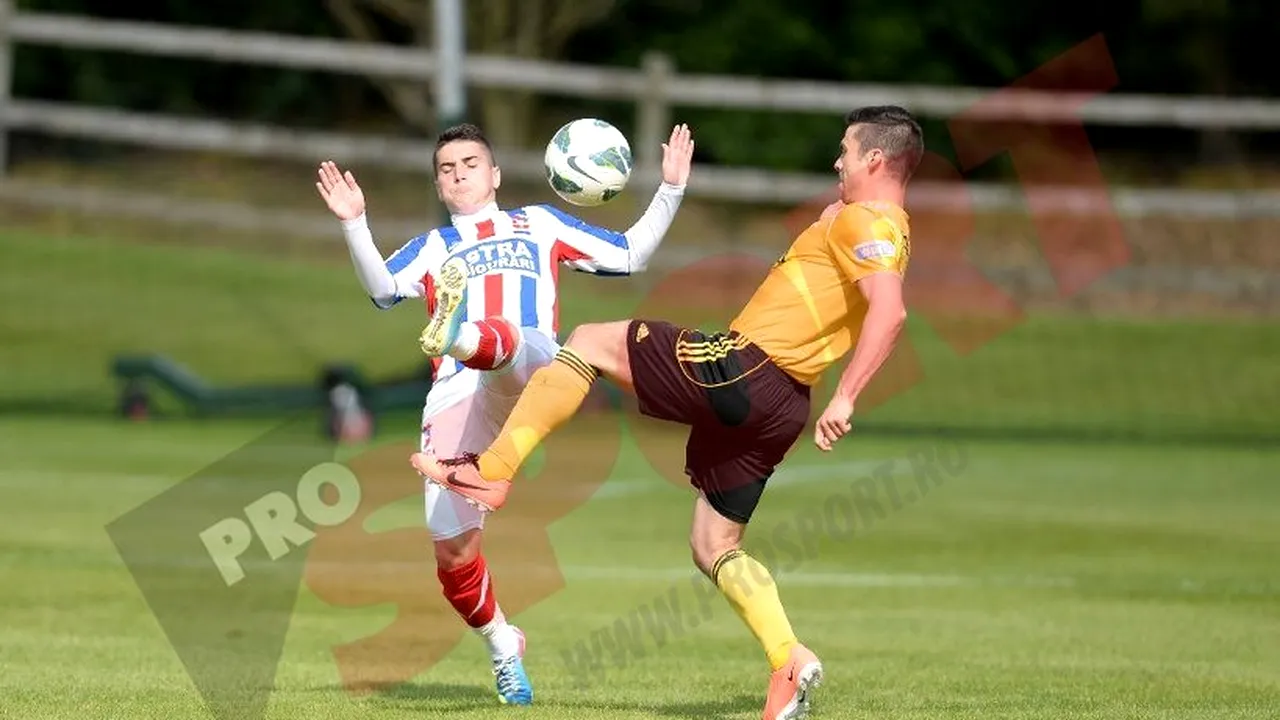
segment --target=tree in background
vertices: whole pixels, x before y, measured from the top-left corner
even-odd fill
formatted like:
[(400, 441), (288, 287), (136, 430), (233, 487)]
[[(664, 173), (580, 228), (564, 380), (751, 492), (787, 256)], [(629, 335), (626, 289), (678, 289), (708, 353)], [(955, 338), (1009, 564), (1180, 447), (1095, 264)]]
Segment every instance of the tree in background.
[[(614, 0), (482, 0), (465, 3), (467, 53), (534, 59), (553, 59), (559, 57), (574, 34), (608, 16), (615, 4)], [(425, 50), (434, 44), (433, 0), (326, 0), (326, 5), (335, 21), (351, 38), (369, 42), (408, 42)], [(483, 90), (473, 95), (477, 117), (492, 140), (500, 146), (526, 147), (537, 110), (537, 97), (532, 94), (500, 90)], [(437, 130), (430, 86), (405, 81), (375, 80), (374, 84), (401, 121), (408, 126), (427, 134)]]
[[(1143, 22), (1156, 35), (1168, 34), (1178, 38), (1170, 47), (1171, 62), (1185, 68), (1198, 92), (1213, 95), (1229, 95), (1235, 90), (1228, 25), (1232, 15), (1230, 0), (1141, 0)], [(1210, 164), (1234, 164), (1242, 158), (1243, 153), (1239, 136), (1222, 130), (1210, 129), (1201, 134), (1200, 162)]]

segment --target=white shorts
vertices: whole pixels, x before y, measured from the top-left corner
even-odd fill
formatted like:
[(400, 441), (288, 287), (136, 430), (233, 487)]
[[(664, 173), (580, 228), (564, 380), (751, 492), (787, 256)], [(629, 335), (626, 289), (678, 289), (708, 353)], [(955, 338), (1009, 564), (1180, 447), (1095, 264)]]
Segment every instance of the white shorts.
[[(516, 356), (509, 366), (499, 371), (482, 371), (464, 368), (434, 384), (428, 394), (423, 413), (420, 446), (423, 452), (432, 451), (437, 457), (446, 458), (469, 452), (478, 454), (484, 451), (498, 435), (532, 374), (552, 361), (561, 346), (537, 329), (521, 328), (521, 342)], [(424, 479), (426, 525), (434, 541), (445, 540), (484, 526), (484, 514), (454, 493)]]

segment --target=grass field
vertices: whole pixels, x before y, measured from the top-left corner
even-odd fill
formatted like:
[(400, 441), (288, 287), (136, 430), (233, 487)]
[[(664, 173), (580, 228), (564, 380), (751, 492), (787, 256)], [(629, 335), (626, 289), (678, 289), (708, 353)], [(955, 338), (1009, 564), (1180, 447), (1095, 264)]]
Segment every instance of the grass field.
[[(883, 517), (861, 518), (850, 538), (818, 537), (812, 551), (778, 577), (795, 626), (827, 662), (829, 679), (814, 707), (817, 718), (1260, 718), (1273, 716), (1280, 693), (1280, 579), (1276, 574), (1279, 451), (964, 443), (961, 463), (929, 491), (896, 511), (882, 494)], [(0, 424), (6, 580), (1, 594), (5, 711), (9, 717), (206, 718), (198, 696), (104, 530), (106, 524), (255, 436), (263, 426), (238, 423), (129, 426), (106, 421), (8, 420)], [(603, 672), (586, 674), (564, 659), (676, 589), (692, 608), (685, 536), (689, 500), (628, 448), (596, 496), (549, 527), (556, 559), (566, 579), (564, 588), (515, 617), (532, 639), (528, 668), (537, 685), (538, 705), (520, 716), (555, 718), (755, 718), (767, 677), (755, 644), (718, 597), (707, 601), (710, 617), (658, 647), (647, 629), (631, 642), (644, 652), (618, 670), (607, 652)], [(477, 640), (467, 637), (443, 660), (392, 692), (360, 697), (345, 692), (331, 649), (385, 627), (395, 613), (390, 607), (347, 609), (330, 606), (303, 589), (298, 599), (267, 717), (510, 717), (492, 698), (485, 656)], [(898, 457), (896, 481), (904, 498), (919, 487), (907, 459), (919, 448), (909, 442), (852, 438), (832, 460), (801, 449), (770, 493), (756, 523), (755, 548), (770, 542), (778, 525), (820, 510), (871, 464)], [(399, 503), (382, 516), (380, 532), (417, 523), (416, 505)], [(497, 574), (499, 593), (519, 594), (517, 576)], [(415, 570), (430, 582), (433, 569), (425, 562)]]
[[(1217, 433), (1244, 438), (1272, 437), (1280, 420), (1280, 329), (1262, 322), (1226, 325), (1037, 317), (962, 359), (919, 324), (912, 330), (927, 378), (871, 414), (886, 423), (1064, 430), (1057, 442), (908, 438), (856, 433), (831, 457), (800, 447), (766, 497), (748, 545), (774, 563), (796, 630), (825, 659), (829, 678), (814, 706), (819, 718), (1266, 718), (1280, 706), (1280, 488), (1275, 444), (1197, 444), (1187, 438)], [(106, 366), (117, 352), (163, 351), (215, 381), (310, 379), (326, 360), (352, 360), (377, 377), (413, 368), (418, 312), (376, 313), (362, 300), (343, 258), (304, 263), (203, 249), (11, 234), (0, 239), (0, 345), (5, 351), (0, 423), (0, 533), (5, 551), (0, 601), (3, 715), (18, 718), (210, 718), (189, 676), (108, 534), (107, 525), (262, 437), (274, 420), (166, 421), (134, 426), (104, 416), (115, 394)], [(456, 621), (432, 613), (434, 574), (421, 534), (417, 483), (402, 468), (415, 417), (387, 418), (383, 446), (343, 454), (359, 479), (400, 498), (363, 519), (364, 552), (384, 551), (397, 562), (370, 576), (368, 555), (330, 563), (350, 608), (306, 582), (289, 604), (290, 623), (266, 717), (334, 717), (757, 718), (768, 674), (759, 650), (727, 606), (694, 585), (686, 546), (689, 494), (669, 480), (682, 443), (678, 436), (631, 422), (615, 456), (610, 423), (588, 417), (594, 433), (564, 440), (541, 461), (565, 477), (539, 477), (492, 524), (498, 592), (531, 638), (527, 666), (539, 692), (537, 707), (515, 711), (495, 705), (485, 655), (475, 637), (446, 641)], [(432, 642), (402, 652), (448, 650), (404, 685), (372, 696), (347, 693), (334, 651), (392, 624), (396, 609), (354, 596), (384, 597), (377, 582), (420, 592), (424, 613), (415, 628)], [(646, 287), (569, 278), (564, 323), (629, 314)], [(224, 481), (219, 507), (241, 508), (276, 480)], [(1067, 431), (1093, 428), (1100, 436), (1130, 432), (1171, 441), (1141, 444), (1069, 442)], [(214, 599), (179, 586), (195, 617), (217, 609)], [(927, 478), (912, 461), (932, 454), (952, 461)], [(675, 598), (685, 610), (662, 619)]]

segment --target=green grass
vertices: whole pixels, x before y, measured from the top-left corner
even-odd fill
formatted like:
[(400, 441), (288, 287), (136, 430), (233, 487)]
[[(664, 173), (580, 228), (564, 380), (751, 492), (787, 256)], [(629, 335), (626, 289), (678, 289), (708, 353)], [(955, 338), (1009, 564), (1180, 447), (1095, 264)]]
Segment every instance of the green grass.
[[(817, 718), (1268, 718), (1280, 693), (1280, 583), (1274, 569), (1280, 537), (1279, 453), (1246, 450), (974, 443), (946, 446), (964, 460), (922, 494), (910, 458), (925, 445), (854, 436), (832, 457), (801, 447), (754, 519), (750, 548), (783, 564), (778, 579), (795, 628), (825, 659), (829, 680), (817, 697)], [(208, 718), (190, 680), (104, 530), (109, 522), (253, 439), (269, 426), (261, 423), (174, 423), (137, 426), (104, 420), (0, 420), (0, 540), (7, 550), (0, 603), (5, 711), (11, 717)], [(759, 649), (722, 600), (706, 595), (707, 617), (658, 649), (645, 631), (633, 645), (644, 654), (579, 684), (564, 656), (676, 589), (690, 614), (697, 605), (686, 550), (688, 495), (659, 478), (628, 442), (605, 489), (548, 528), (565, 586), (514, 617), (532, 639), (528, 668), (538, 687), (538, 705), (519, 715), (534, 718), (757, 718), (767, 674)], [(510, 717), (492, 700), (486, 655), (472, 636), (396, 690), (361, 697), (345, 691), (331, 650), (386, 627), (396, 612), (389, 606), (342, 608), (316, 597), (306, 586), (298, 595), (267, 718)], [(878, 492), (879, 510), (859, 505), (851, 536), (820, 532), (801, 563), (784, 550), (776, 528), (818, 516), (884, 459), (892, 460), (901, 509)], [(412, 482), (403, 477), (410, 499), (382, 508), (369, 532), (416, 527), (420, 517)], [(491, 521), (492, 529), (532, 539), (535, 528), (509, 528), (525, 515), (518, 500)], [(434, 571), (426, 562), (397, 570), (398, 582), (431, 588)], [(519, 596), (532, 574), (497, 572), (499, 598)], [(518, 545), (496, 543), (489, 551), (493, 565), (519, 563)], [(262, 491), (248, 484), (224, 489), (250, 499)], [(405, 416), (395, 435), (412, 436), (413, 419)], [(354, 579), (360, 567), (339, 567)]]
[[(1272, 716), (1280, 694), (1279, 451), (1194, 443), (1204, 436), (1271, 437), (1280, 421), (1280, 329), (1262, 322), (1227, 324), (1038, 316), (961, 358), (918, 317), (911, 328), (924, 379), (856, 421), (912, 429), (986, 429), (1007, 440), (963, 440), (944, 446), (965, 459), (931, 484), (912, 464), (937, 441), (856, 433), (831, 457), (801, 445), (766, 496), (748, 546), (775, 565), (794, 626), (826, 661), (830, 681), (818, 697), (817, 718), (1257, 718)], [(294, 258), (96, 239), (0, 235), (0, 346), (5, 349), (0, 418), (0, 541), (5, 549), (0, 597), (0, 684), (6, 717), (209, 718), (182, 663), (105, 528), (225, 457), (237, 457), (274, 425), (270, 420), (127, 424), (99, 416), (115, 399), (107, 365), (116, 353), (162, 352), (217, 382), (311, 381), (324, 363), (344, 360), (379, 378), (415, 370), (420, 310), (376, 313), (363, 298), (340, 247)], [(688, 492), (659, 474), (678, 475), (682, 439), (636, 423), (613, 456), (608, 416), (585, 417), (592, 434), (553, 441), (534, 465), (546, 469), (492, 523), (487, 547), (500, 596), (532, 640), (528, 664), (540, 697), (529, 718), (757, 718), (767, 676), (760, 651), (722, 600), (695, 589), (687, 553)], [(286, 600), (290, 625), (266, 717), (509, 717), (493, 700), (485, 652), (441, 606), (421, 525), (421, 501), (403, 463), (417, 423), (412, 413), (385, 419), (384, 446), (341, 452), (367, 491), (389, 494), (362, 523), (357, 556), (337, 561), (317, 548), (339, 536), (322, 533), (307, 552), (330, 562), (339, 591), (304, 585)], [(379, 591), (400, 591), (424, 604), (408, 654), (379, 656), (393, 670), (447, 649), (394, 691), (361, 696), (346, 692), (333, 650), (387, 628), (397, 613)], [(197, 533), (201, 513), (237, 513), (296, 467), (245, 478), (220, 465), (217, 481), (143, 530), (145, 554), (184, 553), (166, 532)], [(208, 578), (199, 553), (163, 575), (211, 653), (275, 618), (266, 612), (228, 633), (216, 624), (223, 597), (184, 583)], [(654, 279), (606, 282), (566, 274), (563, 325), (629, 316)], [(673, 591), (682, 608), (661, 648), (638, 620), (670, 603)], [(1105, 437), (1147, 435), (1171, 442), (1143, 445), (1070, 442), (1085, 432)], [(291, 560), (253, 565), (252, 582), (285, 579)], [(604, 641), (603, 671), (583, 673), (571, 662)], [(281, 459), (328, 455), (309, 438), (279, 449)], [(1012, 442), (1020, 429), (1059, 434), (1057, 443)], [(43, 404), (92, 411), (71, 415), (17, 413)], [(216, 655), (212, 667), (234, 675), (248, 663)], [(566, 488), (581, 491), (609, 477), (588, 502), (575, 504)]]
[(1277, 437), (1280, 415), (1280, 324), (1263, 322), (1199, 321), (1162, 322), (1082, 317), (1035, 317), (961, 358), (923, 327), (915, 326), (914, 336), (925, 367), (925, 379), (890, 402), (876, 417), (879, 421), (901, 425), (926, 424), (955, 428), (1023, 429), (1100, 436)]

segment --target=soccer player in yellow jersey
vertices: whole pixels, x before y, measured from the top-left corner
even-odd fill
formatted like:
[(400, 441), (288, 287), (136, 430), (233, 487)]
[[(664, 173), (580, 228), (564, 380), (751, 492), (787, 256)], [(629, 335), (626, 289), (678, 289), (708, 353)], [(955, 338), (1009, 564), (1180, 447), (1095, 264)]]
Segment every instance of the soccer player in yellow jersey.
[(483, 454), (441, 459), (419, 452), (410, 461), (428, 480), (453, 490), (485, 511), (502, 507), (514, 476), (539, 442), (576, 412), (600, 374), (635, 394), (642, 414), (690, 426), (685, 469), (698, 493), (690, 537), (696, 565), (712, 580), (761, 643), (772, 670), (764, 714), (765, 720), (797, 719), (807, 711), (809, 691), (822, 679), (823, 668), (816, 655), (797, 640), (767, 569), (741, 549), (741, 539), (771, 474), (803, 432), (810, 413), (810, 390), (826, 369), (853, 351), (833, 395), (816, 424), (814, 441), (824, 452), (848, 432), (857, 398), (890, 354), (907, 316), (901, 289), (910, 253), (908, 217), (903, 207), (907, 184), (923, 154), (922, 128), (906, 110), (893, 106), (859, 108), (848, 115), (836, 165), (841, 198), (793, 242), (725, 333), (706, 334), (657, 320), (632, 320), (577, 327), (553, 363), (534, 373), (496, 441)]

